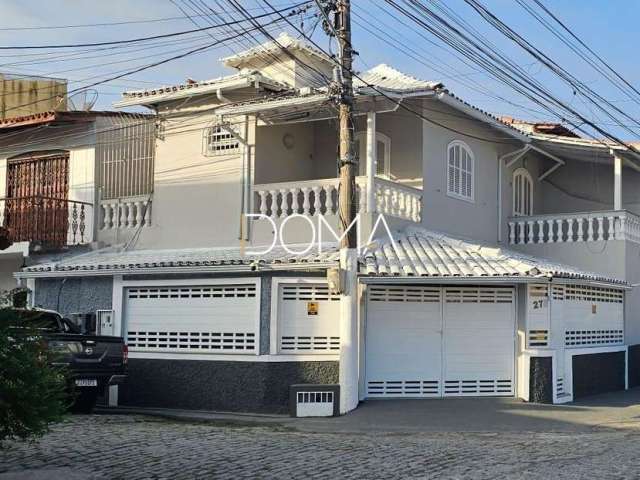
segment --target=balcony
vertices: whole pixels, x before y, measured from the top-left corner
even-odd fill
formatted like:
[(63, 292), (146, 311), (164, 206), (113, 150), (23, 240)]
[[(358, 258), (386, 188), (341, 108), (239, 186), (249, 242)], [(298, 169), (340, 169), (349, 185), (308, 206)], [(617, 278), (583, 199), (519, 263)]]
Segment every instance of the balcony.
[(551, 214), (535, 216), (511, 217), (508, 224), (510, 245), (525, 245), (563, 243), (608, 241), (613, 240), (628, 240), (640, 243), (640, 217), (625, 210), (615, 210), (581, 213), (559, 214)]
[[(274, 220), (283, 219), (295, 214), (313, 217), (321, 214), (325, 216), (337, 216), (339, 201), (338, 195), (339, 187), (339, 178), (254, 185), (253, 190), (255, 207), (254, 212), (267, 216)], [(356, 204), (358, 213), (377, 213), (403, 220), (417, 223), (421, 222), (421, 212), (422, 190), (384, 179), (380, 178), (374, 178), (374, 196), (375, 208), (369, 208), (367, 204), (367, 178), (362, 176), (356, 178)]]
[(27, 242), (38, 244), (47, 249), (58, 249), (68, 246), (86, 244), (93, 240), (92, 203), (41, 196), (4, 198), (0, 199), (0, 220), (2, 224), (8, 231), (12, 242)]

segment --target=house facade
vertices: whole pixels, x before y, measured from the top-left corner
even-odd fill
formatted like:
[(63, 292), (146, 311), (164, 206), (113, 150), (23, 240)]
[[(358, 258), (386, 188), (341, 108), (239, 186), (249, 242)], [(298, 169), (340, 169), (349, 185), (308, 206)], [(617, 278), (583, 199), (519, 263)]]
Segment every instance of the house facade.
[[(331, 283), (340, 260), (336, 240), (338, 199), (336, 106), (327, 85), (332, 77), (333, 59), (286, 34), (277, 40), (222, 60), (236, 73), (206, 81), (125, 93), (116, 107), (145, 106), (154, 113), (152, 169), (135, 167), (124, 150), (114, 154), (126, 172), (100, 175), (92, 192), (110, 192), (97, 198), (91, 225), (93, 247), (81, 254), (32, 262), (14, 275), (32, 291), (32, 305), (57, 309), (66, 314), (97, 312), (101, 331), (124, 336), (130, 348), (130, 379), (118, 396), (119, 403), (145, 406), (254, 411), (285, 411), (293, 402), (328, 403), (340, 398), (340, 412), (348, 412), (364, 399), (469, 396), (506, 396), (558, 404), (590, 394), (637, 385), (640, 332), (637, 290), (640, 232), (637, 210), (638, 158), (614, 146), (583, 140), (561, 127), (494, 117), (457, 98), (440, 83), (419, 80), (382, 64), (356, 77), (354, 136), (359, 165), (356, 198), (362, 247), (358, 258), (357, 332), (342, 327), (341, 310), (350, 307)], [(291, 386), (307, 385), (290, 398)], [(281, 52), (283, 44), (295, 58)]]

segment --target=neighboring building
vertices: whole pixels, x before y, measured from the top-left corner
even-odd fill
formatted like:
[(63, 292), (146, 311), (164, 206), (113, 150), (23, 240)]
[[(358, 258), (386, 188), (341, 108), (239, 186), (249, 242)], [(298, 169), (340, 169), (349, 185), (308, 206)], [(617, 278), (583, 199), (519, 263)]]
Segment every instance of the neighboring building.
[[(639, 384), (640, 300), (635, 286), (640, 270), (639, 159), (620, 148), (582, 140), (563, 128), (500, 120), (462, 101), (437, 82), (421, 81), (383, 64), (361, 74), (355, 85), (355, 140), (360, 162), (357, 200), (366, 239), (381, 212), (394, 232), (394, 243), (381, 228), (359, 258), (358, 338), (343, 335), (340, 328), (340, 297), (330, 292), (326, 272), (339, 264), (336, 243), (295, 255), (278, 246), (265, 254), (247, 254), (272, 243), (274, 231), (283, 231), (288, 244), (309, 242), (310, 226), (298, 213), (316, 222), (321, 212), (336, 230), (338, 202), (336, 108), (326, 86), (335, 64), (321, 52), (284, 34), (278, 39), (298, 60), (294, 60), (272, 42), (223, 60), (237, 72), (218, 79), (126, 93), (117, 106), (146, 106), (158, 115), (152, 180), (125, 154), (117, 158), (123, 169), (114, 178), (131, 183), (101, 184), (104, 192), (92, 224), (94, 240), (109, 246), (77, 256), (30, 265), (16, 275), (33, 289), (32, 304), (72, 312), (113, 311), (113, 333), (126, 337), (130, 353), (130, 379), (119, 400), (130, 405), (254, 411), (285, 411), (291, 384), (338, 384), (340, 363), (349, 361), (357, 375), (341, 383), (342, 412), (369, 398), (476, 396), (515, 396), (528, 400), (561, 403), (592, 393)], [(341, 358), (341, 345), (358, 345), (359, 359)], [(271, 219), (251, 218), (246, 214), (261, 214)]]
[(0, 72), (0, 120), (50, 111), (67, 111), (67, 80), (46, 77), (14, 75)]
[(7, 291), (17, 286), (13, 273), (26, 265), (68, 256), (101, 246), (97, 231), (100, 206), (107, 202), (120, 202), (124, 195), (130, 202), (132, 193), (136, 195), (143, 206), (137, 213), (150, 222), (150, 196), (152, 186), (155, 127), (154, 118), (148, 115), (130, 114), (118, 112), (52, 111), (0, 120), (0, 223), (7, 228), (13, 245), (0, 252), (0, 290)]

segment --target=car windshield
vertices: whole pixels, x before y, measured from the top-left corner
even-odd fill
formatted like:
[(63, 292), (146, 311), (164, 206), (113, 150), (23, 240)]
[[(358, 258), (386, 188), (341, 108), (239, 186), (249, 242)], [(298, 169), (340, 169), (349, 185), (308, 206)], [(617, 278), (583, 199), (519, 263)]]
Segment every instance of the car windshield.
[(53, 331), (60, 331), (59, 316), (50, 312), (44, 312), (32, 310), (17, 310), (18, 315), (21, 319), (24, 326), (40, 330)]

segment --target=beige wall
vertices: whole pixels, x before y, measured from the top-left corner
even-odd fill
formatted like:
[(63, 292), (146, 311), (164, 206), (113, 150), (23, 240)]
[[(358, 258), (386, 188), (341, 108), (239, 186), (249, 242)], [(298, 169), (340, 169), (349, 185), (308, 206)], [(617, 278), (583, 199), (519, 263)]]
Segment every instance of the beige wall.
[(22, 116), (53, 110), (62, 111), (67, 110), (67, 86), (66, 81), (56, 79), (40, 78), (12, 78), (0, 73), (0, 119)]

